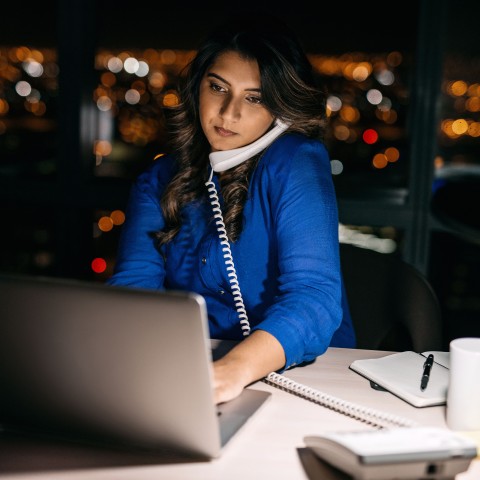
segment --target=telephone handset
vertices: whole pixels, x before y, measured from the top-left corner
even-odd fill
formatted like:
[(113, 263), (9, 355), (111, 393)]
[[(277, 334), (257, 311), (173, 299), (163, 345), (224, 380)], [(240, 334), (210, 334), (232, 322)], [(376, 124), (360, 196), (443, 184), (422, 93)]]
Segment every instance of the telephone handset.
[(289, 125), (277, 119), (274, 124), (274, 127), (257, 140), (243, 147), (230, 150), (212, 152), (209, 156), (211, 166), (214, 172), (222, 172), (238, 165), (261, 151), (269, 145), (290, 126)]

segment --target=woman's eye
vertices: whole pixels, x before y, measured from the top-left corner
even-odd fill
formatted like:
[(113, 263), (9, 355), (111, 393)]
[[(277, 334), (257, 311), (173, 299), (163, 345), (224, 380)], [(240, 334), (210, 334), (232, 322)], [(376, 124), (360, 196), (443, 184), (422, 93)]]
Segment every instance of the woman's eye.
[(210, 87), (212, 91), (217, 92), (223, 92), (226, 90), (223, 87), (218, 84), (214, 83), (210, 83)]
[(251, 96), (246, 98), (251, 103), (257, 105), (255, 104), (260, 104), (262, 103), (262, 99), (260, 97), (256, 96)]

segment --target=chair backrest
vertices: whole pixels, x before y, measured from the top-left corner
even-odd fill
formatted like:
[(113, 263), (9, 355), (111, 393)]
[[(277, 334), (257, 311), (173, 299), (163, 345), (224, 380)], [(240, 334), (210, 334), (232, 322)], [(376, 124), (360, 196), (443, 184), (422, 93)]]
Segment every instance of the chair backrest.
[(393, 254), (385, 254), (350, 244), (340, 243), (340, 250), (342, 270), (351, 314), (357, 337), (357, 348), (396, 351), (412, 350), (418, 352), (433, 350), (442, 350), (442, 334), (441, 311), (436, 295), (426, 278), (412, 266)]

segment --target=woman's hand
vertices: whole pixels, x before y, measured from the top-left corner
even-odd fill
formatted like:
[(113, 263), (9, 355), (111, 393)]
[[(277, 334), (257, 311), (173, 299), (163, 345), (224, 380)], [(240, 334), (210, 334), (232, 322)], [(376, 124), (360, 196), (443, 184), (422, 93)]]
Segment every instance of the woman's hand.
[(214, 399), (216, 404), (222, 403), (230, 400), (240, 395), (244, 387), (250, 383), (248, 380), (249, 376), (246, 372), (246, 368), (239, 362), (228, 362), (222, 358), (222, 359), (213, 363), (214, 373)]
[(270, 334), (264, 331), (259, 330), (254, 332), (237, 345), (222, 358), (214, 362), (213, 366), (214, 372), (214, 397), (216, 405), (233, 399), (238, 396), (247, 385), (266, 376), (271, 372), (281, 369), (285, 364), (285, 355), (282, 347), (278, 340)]

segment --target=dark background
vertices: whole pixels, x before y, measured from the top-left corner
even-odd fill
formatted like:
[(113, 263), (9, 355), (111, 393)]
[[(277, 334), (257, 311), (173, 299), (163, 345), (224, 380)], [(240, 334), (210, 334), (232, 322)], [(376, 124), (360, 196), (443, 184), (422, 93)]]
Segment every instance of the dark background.
[[(339, 142), (331, 133), (327, 140), (330, 153), (344, 163), (344, 173), (335, 177), (341, 222), (362, 238), (393, 239), (397, 247), (394, 253), (424, 273), (432, 284), (442, 306), (445, 346), (455, 336), (480, 335), (480, 246), (479, 195), (480, 137), (446, 138), (441, 129), (442, 121), (465, 116), (463, 102), (447, 94), (449, 81), (464, 80), (473, 88), (480, 80), (480, 3), (476, 0), (429, 0), (346, 4), (342, 2), (257, 2), (233, 6), (218, 2), (130, 2), (106, 0), (63, 0), (36, 2), (3, 2), (0, 8), (0, 47), (4, 60), (9, 47), (24, 45), (34, 49), (54, 49), (60, 71), (55, 89), (41, 94), (47, 105), (47, 115), (38, 118), (26, 113), (14, 90), (15, 83), (0, 76), (0, 98), (10, 101), (10, 110), (0, 116), (0, 210), (2, 226), (0, 249), (0, 271), (28, 273), (104, 281), (113, 267), (120, 226), (107, 235), (92, 234), (92, 225), (105, 213), (124, 208), (132, 179), (163, 148), (161, 135), (144, 145), (126, 143), (117, 135), (107, 174), (99, 175), (91, 149), (98, 115), (91, 98), (103, 70), (94, 66), (94, 58), (101, 51), (164, 49), (192, 51), (211, 28), (233, 13), (255, 15), (264, 10), (273, 11), (298, 33), (307, 53), (341, 60), (344, 56), (357, 54), (369, 59), (394, 51), (402, 52), (404, 62), (397, 70), (397, 90), (385, 88), (384, 94), (393, 99), (399, 116), (397, 124), (383, 128), (385, 145), (394, 144), (401, 151), (401, 161), (379, 172), (368, 163), (376, 148), (364, 144), (360, 137), (353, 143)], [(342, 76), (324, 77), (330, 92), (351, 99), (363, 116), (356, 133), (378, 125), (362, 98), (370, 85), (346, 81)], [(91, 271), (91, 259), (104, 257), (110, 267), (100, 275)], [(123, 112), (155, 118), (145, 107), (123, 106)], [(467, 113), (471, 121), (480, 122), (479, 111)]]

